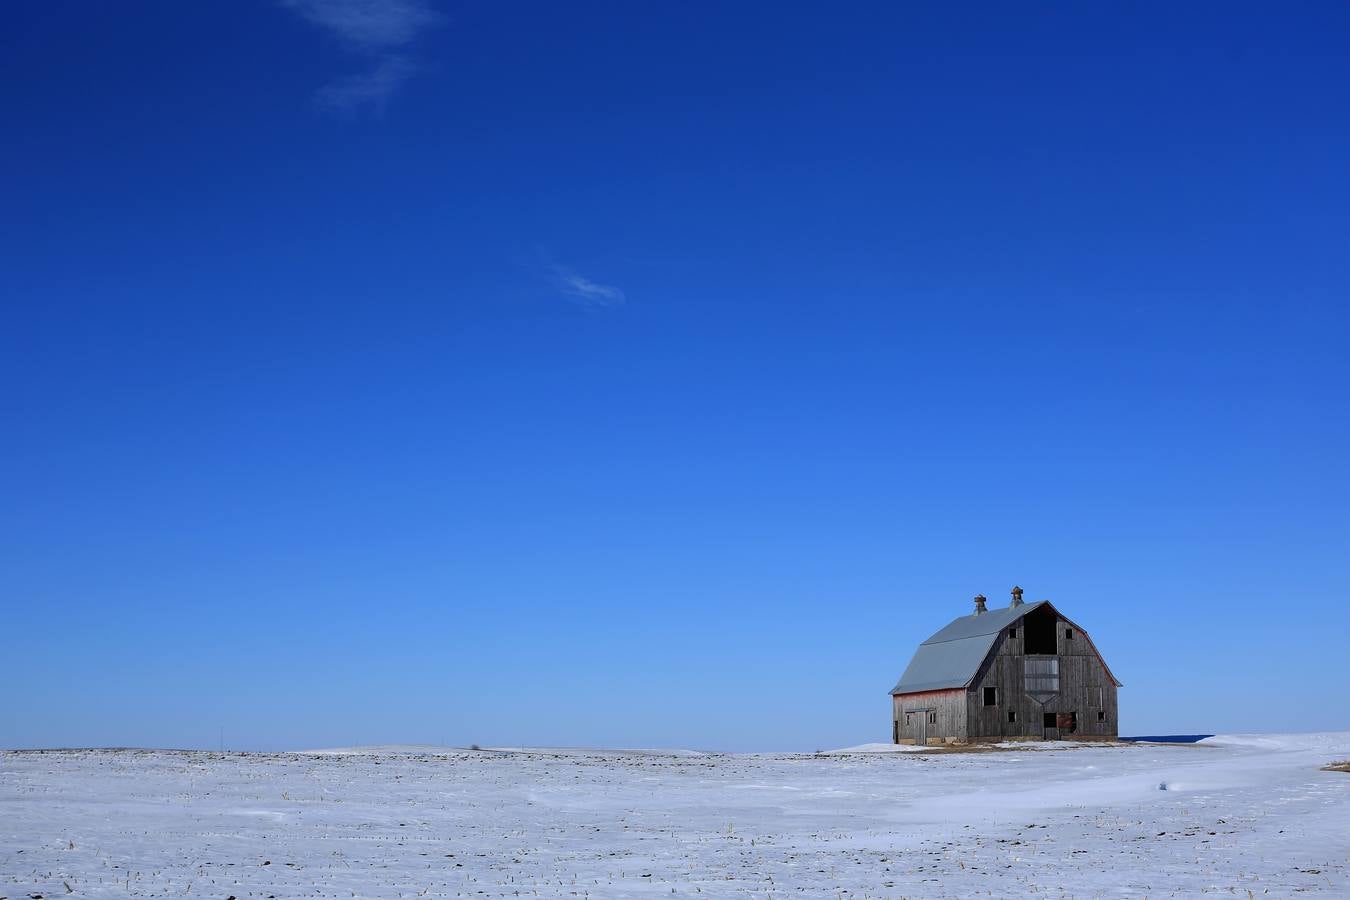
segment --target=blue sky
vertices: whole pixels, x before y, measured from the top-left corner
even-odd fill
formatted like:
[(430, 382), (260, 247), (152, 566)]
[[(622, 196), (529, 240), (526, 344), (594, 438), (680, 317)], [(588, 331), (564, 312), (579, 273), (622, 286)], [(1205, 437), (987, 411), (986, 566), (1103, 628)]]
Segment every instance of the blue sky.
[(608, 745), (807, 750), (889, 737), (889, 690), (916, 644), (986, 593), (1000, 606), (1015, 583), (1081, 622), (1122, 680), (1122, 733), (1346, 729), (1350, 577), (1347, 387), (1350, 9), (1334, 4), (855, 5), (452, 4), (302, 0), (289, 3), (27, 3), (10, 10), (0, 40), (1, 206), (0, 592), (5, 660), (0, 746), (157, 745), (271, 749), (386, 742)]

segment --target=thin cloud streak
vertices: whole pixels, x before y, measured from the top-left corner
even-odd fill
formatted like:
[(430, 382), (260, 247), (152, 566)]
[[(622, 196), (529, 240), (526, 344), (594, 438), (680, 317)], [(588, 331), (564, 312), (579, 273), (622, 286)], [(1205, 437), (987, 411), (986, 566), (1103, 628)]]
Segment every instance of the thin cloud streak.
[(439, 23), (442, 17), (419, 0), (283, 0), (283, 5), (291, 9), (311, 23), (326, 29), (355, 47), (366, 50), (384, 50), (409, 44), (423, 30)]
[(441, 23), (444, 18), (421, 0), (281, 0), (283, 6), (310, 23), (336, 37), (355, 52), (376, 58), (375, 66), (369, 71), (339, 78), (316, 90), (315, 99), (320, 108), (333, 112), (354, 113), (365, 107), (371, 108), (377, 116), (382, 113), (389, 98), (418, 68), (404, 49), (424, 31)]
[(353, 112), (368, 104), (378, 116), (382, 114), (389, 96), (415, 71), (415, 67), (406, 57), (392, 56), (385, 59), (371, 72), (348, 76), (334, 81), (316, 90), (315, 99), (321, 108), (341, 112)]
[(567, 269), (555, 267), (554, 272), (560, 291), (588, 308), (605, 308), (621, 306), (626, 302), (625, 293), (619, 288), (593, 281)]

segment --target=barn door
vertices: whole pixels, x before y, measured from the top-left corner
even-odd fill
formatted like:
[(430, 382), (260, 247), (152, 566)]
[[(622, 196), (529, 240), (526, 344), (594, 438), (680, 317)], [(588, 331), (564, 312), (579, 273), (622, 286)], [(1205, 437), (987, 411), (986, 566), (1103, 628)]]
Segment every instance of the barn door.
[(913, 735), (918, 745), (927, 745), (928, 729), (928, 709), (915, 711), (913, 718), (915, 723)]
[(1056, 713), (1052, 712), (1043, 712), (1043, 739), (1052, 740), (1058, 739), (1059, 735), (1058, 726), (1058, 717)]

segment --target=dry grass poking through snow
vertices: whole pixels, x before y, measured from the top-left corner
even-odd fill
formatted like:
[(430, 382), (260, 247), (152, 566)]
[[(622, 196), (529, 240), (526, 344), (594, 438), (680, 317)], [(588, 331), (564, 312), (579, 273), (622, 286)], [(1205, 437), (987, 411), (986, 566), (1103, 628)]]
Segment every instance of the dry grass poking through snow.
[(1350, 773), (1350, 760), (1343, 760), (1341, 761), (1333, 762), (1323, 767), (1323, 771), (1333, 771)]

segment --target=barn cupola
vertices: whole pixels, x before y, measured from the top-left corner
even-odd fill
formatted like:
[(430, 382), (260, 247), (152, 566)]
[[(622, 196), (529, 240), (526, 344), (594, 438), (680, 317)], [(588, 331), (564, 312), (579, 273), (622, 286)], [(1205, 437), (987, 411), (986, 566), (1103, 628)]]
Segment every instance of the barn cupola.
[(1018, 586), (1014, 586), (1011, 591), (1011, 597), (1010, 608), (1015, 608), (1021, 606), (1023, 603), (1023, 589)]
[(986, 599), (984, 595), (979, 594), (974, 597), (975, 608), (973, 615), (977, 616), (983, 614), (987, 611), (986, 606)]

